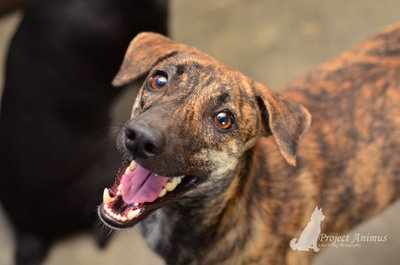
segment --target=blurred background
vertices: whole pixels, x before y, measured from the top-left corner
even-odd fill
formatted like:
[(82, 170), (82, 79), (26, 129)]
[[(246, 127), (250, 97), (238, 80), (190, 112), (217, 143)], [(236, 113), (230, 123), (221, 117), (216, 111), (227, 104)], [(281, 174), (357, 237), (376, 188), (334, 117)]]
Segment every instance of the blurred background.
[[(341, 0), (329, 1), (307, 0), (225, 0), (213, 1), (209, 0), (197, 1), (171, 0), (170, 13), (170, 32), (173, 40), (194, 46), (216, 58), (229, 66), (266, 85), (271, 89), (277, 90), (291, 80), (321, 63), (338, 55), (388, 25), (400, 21), (400, 2), (396, 0)], [(63, 265), (78, 264), (130, 264), (153, 265), (164, 264), (149, 250), (136, 229), (131, 230), (119, 232), (105, 251), (99, 251), (95, 246), (92, 238), (87, 235), (79, 235), (56, 244), (51, 250), (45, 264)], [(314, 265), (333, 264), (399, 264), (400, 254), (400, 228), (397, 223), (400, 218), (400, 203), (396, 203), (382, 214), (354, 229), (353, 233), (388, 235), (388, 243), (365, 243), (359, 249), (337, 248), (328, 248), (315, 260)], [(16, 11), (0, 19), (0, 91), (2, 87), (5, 57), (9, 41), (23, 14), (23, 11)], [(12, 264), (14, 241), (12, 227), (0, 207), (0, 265)], [(114, 110), (114, 121), (119, 122), (127, 119), (136, 89), (131, 89), (122, 96)]]

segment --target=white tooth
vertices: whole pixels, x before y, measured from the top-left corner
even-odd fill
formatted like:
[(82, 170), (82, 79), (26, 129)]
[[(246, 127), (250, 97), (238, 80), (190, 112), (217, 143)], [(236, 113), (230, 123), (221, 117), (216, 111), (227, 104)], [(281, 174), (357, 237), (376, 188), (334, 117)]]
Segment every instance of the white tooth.
[(130, 167), (127, 167), (125, 171), (125, 174), (129, 174), (131, 172)]
[(172, 182), (168, 182), (165, 186), (165, 189), (168, 191), (172, 191), (173, 190), (173, 186)]
[(137, 165), (135, 161), (133, 160), (132, 160), (129, 167), (132, 172), (134, 169), (135, 169)]
[(170, 192), (174, 190), (178, 184), (174, 179), (172, 182), (167, 183), (165, 187), (167, 190), (168, 191)]
[(178, 177), (174, 177), (174, 181), (176, 185), (177, 186), (180, 182), (180, 178)]
[(163, 188), (158, 197), (162, 197), (166, 195), (165, 194), (167, 193), (167, 190), (164, 188)]
[(140, 209), (135, 209), (137, 210), (131, 210), (129, 211), (127, 216), (129, 220), (131, 220), (137, 216), (140, 212)]
[(174, 187), (174, 190), (176, 188), (178, 184), (178, 180), (176, 178), (173, 183)]
[(124, 215), (121, 219), (121, 221), (125, 222), (125, 220), (126, 222), (128, 218), (125, 216)]
[(107, 188), (105, 188), (103, 194), (103, 203), (106, 204), (111, 202), (115, 200), (109, 195), (109, 192)]
[(140, 203), (135, 203), (134, 205), (136, 208), (139, 204)]
[(177, 183), (174, 178), (172, 182), (171, 181), (172, 189), (173, 190), (176, 188), (177, 184)]
[(180, 184), (182, 180), (182, 178), (180, 177), (177, 178), (177, 183)]
[(117, 189), (119, 191), (123, 190), (122, 189), (122, 184), (120, 184)]

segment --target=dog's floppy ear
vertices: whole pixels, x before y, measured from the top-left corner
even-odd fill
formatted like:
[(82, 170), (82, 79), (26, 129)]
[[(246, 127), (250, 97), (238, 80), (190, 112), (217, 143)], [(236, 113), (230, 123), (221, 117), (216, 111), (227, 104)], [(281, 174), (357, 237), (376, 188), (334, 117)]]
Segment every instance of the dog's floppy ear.
[(174, 54), (183, 49), (186, 45), (177, 44), (168, 38), (156, 33), (148, 32), (144, 32), (137, 35), (131, 42), (126, 53), (121, 67), (119, 71), (112, 82), (113, 86), (121, 86), (129, 83), (145, 74), (156, 64), (162, 60)]
[(308, 129), (311, 123), (311, 115), (305, 107), (295, 101), (285, 97), (277, 93), (272, 93), (264, 86), (258, 83), (254, 84), (257, 100), (261, 110), (265, 130), (265, 135), (272, 134), (277, 145), (282, 155), (289, 164), (295, 167), (296, 163), (296, 152), (298, 144)]

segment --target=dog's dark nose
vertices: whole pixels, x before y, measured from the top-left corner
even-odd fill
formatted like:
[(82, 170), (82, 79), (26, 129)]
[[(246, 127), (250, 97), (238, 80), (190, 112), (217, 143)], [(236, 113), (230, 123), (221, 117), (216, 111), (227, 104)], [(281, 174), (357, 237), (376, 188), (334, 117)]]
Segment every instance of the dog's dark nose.
[(162, 133), (158, 130), (142, 124), (138, 123), (131, 123), (125, 130), (125, 142), (126, 148), (130, 151), (134, 158), (142, 158), (146, 159), (155, 156), (161, 152), (164, 146), (164, 138)]

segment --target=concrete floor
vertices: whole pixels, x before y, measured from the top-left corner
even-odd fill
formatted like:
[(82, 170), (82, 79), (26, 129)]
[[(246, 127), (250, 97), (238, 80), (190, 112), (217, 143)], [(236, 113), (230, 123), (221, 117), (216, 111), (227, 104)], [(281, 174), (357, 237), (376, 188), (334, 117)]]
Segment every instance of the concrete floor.
[[(339, 0), (331, 1), (305, 0), (292, 0), (288, 1), (272, 0), (259, 1), (253, 0), (225, 0), (213, 1), (209, 0), (197, 1), (172, 0), (171, 17), (172, 35), (176, 41), (192, 45), (213, 56), (232, 68), (238, 70), (276, 90), (292, 79), (328, 59), (341, 53), (385, 26), (400, 21), (400, 2), (396, 0)], [(135, 229), (118, 235), (106, 251), (100, 252), (95, 248), (91, 238), (86, 235), (79, 235), (59, 243), (52, 249), (46, 262), (47, 265), (126, 264), (157, 265), (163, 262), (149, 251)], [(359, 249), (337, 248), (328, 248), (315, 260), (314, 265), (349, 264), (378, 264), (397, 265), (400, 258), (400, 229), (397, 224), (400, 217), (400, 203), (396, 203), (379, 216), (354, 229), (353, 233), (384, 235), (389, 235), (388, 242), (379, 244), (375, 243), (363, 244)], [(12, 264), (13, 235), (6, 217), (0, 213), (0, 265)], [(8, 41), (21, 15), (17, 13), (0, 19), (0, 73), (3, 73), (4, 57)], [(133, 91), (127, 91), (115, 112), (116, 120), (123, 120), (128, 114)]]

